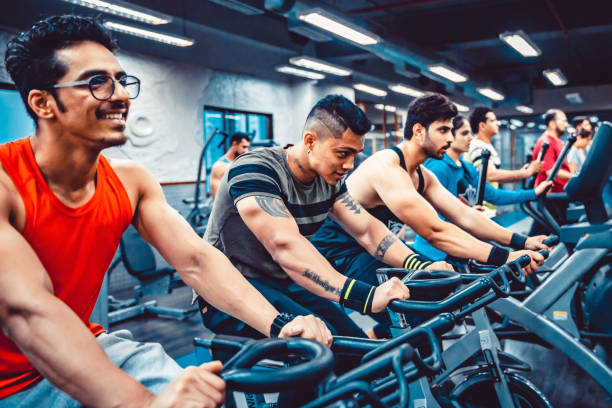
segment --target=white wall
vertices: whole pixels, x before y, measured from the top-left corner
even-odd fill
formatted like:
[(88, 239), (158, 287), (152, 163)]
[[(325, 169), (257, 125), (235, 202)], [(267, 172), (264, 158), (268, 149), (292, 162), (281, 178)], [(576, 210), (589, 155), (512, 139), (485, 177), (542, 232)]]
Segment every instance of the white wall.
[[(322, 86), (313, 81), (298, 81), (292, 84), (215, 71), (201, 66), (189, 65), (143, 55), (120, 52), (118, 58), (125, 71), (141, 79), (141, 94), (131, 105), (127, 123), (128, 142), (124, 146), (107, 149), (104, 154), (111, 157), (129, 158), (138, 161), (150, 170), (160, 182), (193, 181), (203, 140), (203, 105), (273, 114), (273, 137), (281, 145), (296, 141), (299, 137), (307, 114), (316, 101), (330, 93), (340, 93), (354, 101), (354, 92), (352, 88), (333, 86)], [(4, 56), (6, 43), (13, 35), (0, 32), (0, 50)], [(10, 82), (3, 66), (0, 72), (0, 81)]]

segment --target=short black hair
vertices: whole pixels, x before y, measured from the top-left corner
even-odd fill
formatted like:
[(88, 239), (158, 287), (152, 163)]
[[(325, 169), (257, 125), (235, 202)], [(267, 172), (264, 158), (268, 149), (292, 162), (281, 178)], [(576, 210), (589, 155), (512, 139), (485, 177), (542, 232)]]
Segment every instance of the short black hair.
[(414, 99), (408, 106), (406, 123), (404, 129), (404, 138), (410, 140), (413, 134), (412, 131), (414, 125), (418, 123), (427, 129), (433, 122), (440, 120), (447, 120), (451, 119), (457, 115), (457, 108), (453, 102), (445, 96), (437, 93), (433, 93)]
[(248, 134), (243, 132), (235, 132), (230, 139), (230, 144), (236, 143), (240, 143), (241, 141), (245, 139), (250, 142), (250, 138)]
[(588, 117), (586, 116), (577, 116), (572, 119), (572, 125), (575, 129), (576, 128), (581, 125), (585, 120), (591, 123)]
[(339, 138), (349, 128), (354, 133), (361, 136), (370, 131), (372, 124), (363, 111), (356, 105), (344, 96), (331, 94), (318, 101), (307, 116), (305, 128), (311, 126), (315, 121), (323, 123), (331, 132), (334, 137)]
[[(29, 106), (28, 101), (29, 92), (33, 89), (48, 89), (57, 98), (56, 94), (53, 89), (48, 88), (60, 78), (65, 75), (69, 68), (56, 58), (56, 51), (66, 48), (83, 41), (91, 41), (99, 43), (114, 53), (118, 48), (109, 31), (101, 25), (99, 19), (72, 15), (63, 16), (52, 16), (37, 22), (26, 31), (22, 32), (8, 42), (5, 57), (5, 66), (21, 97), (30, 116), (37, 122), (37, 116)], [(61, 109), (61, 103), (58, 99), (58, 104)]]
[(544, 123), (548, 128), (548, 126), (550, 122), (555, 120), (558, 113), (561, 112), (559, 109), (549, 109), (544, 115)]
[(453, 126), (452, 133), (454, 137), (456, 130), (460, 128), (467, 120), (463, 115), (458, 115), (454, 117), (452, 121)]
[(474, 108), (474, 109), (469, 118), (471, 128), (474, 133), (478, 133), (479, 129), (479, 123), (484, 122), (486, 125), (487, 120), (486, 116), (488, 112), (493, 112), (492, 108), (481, 106)]

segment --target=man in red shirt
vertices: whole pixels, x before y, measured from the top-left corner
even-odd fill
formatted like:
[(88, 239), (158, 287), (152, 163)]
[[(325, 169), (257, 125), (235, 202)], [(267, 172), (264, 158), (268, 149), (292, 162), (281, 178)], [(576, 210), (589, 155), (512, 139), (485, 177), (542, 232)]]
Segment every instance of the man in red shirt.
[[(564, 146), (561, 137), (566, 130), (568, 124), (566, 115), (563, 111), (556, 109), (550, 109), (545, 114), (544, 119), (547, 129), (537, 141), (533, 151), (533, 156), (537, 157), (544, 142), (549, 142), (549, 148), (546, 154), (543, 158), (543, 164), (541, 172), (537, 176), (535, 184), (536, 186), (545, 180), (549, 176), (552, 169)], [(553, 186), (550, 192), (563, 192), (564, 187), (568, 179), (572, 176), (568, 162), (565, 160), (553, 182)]]
[(139, 95), (140, 80), (125, 73), (113, 53), (117, 47), (106, 29), (92, 19), (64, 15), (40, 21), (8, 43), (5, 64), (37, 128), (33, 136), (0, 146), (0, 345), (0, 407), (149, 407), (218, 406), (224, 400), (225, 384), (218, 374), (222, 367), (219, 361), (183, 370), (157, 345), (136, 342), (127, 331), (105, 334), (100, 326), (88, 322), (105, 274), (124, 230), (131, 224), (176, 269), (184, 281), (215, 307), (240, 319), (266, 336), (303, 336), (330, 344), (332, 335), (318, 317), (281, 315), (242, 275), (221, 252), (199, 238), (183, 218), (167, 204), (161, 187), (144, 167), (130, 160), (107, 160), (100, 151), (126, 142), (125, 125), (131, 101)]
[[(567, 118), (564, 112), (558, 109), (549, 109), (544, 116), (544, 119), (547, 129), (538, 140), (533, 150), (533, 157), (538, 157), (540, 151), (544, 142), (549, 142), (549, 148), (543, 159), (542, 171), (537, 175), (535, 183), (536, 186), (545, 181), (550, 174), (557, 159), (563, 150), (564, 144), (561, 137), (566, 130), (568, 125)], [(572, 175), (567, 160), (564, 161), (556, 177), (553, 181), (551, 192), (563, 192), (566, 183)], [(564, 222), (567, 206), (567, 202), (548, 201), (547, 207), (557, 222)], [(531, 232), (534, 233), (539, 230), (536, 229)]]

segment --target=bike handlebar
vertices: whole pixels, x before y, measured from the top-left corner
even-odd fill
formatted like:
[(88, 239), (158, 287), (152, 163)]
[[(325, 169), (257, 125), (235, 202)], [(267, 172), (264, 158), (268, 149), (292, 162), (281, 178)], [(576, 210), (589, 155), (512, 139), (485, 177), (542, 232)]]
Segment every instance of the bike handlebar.
[[(334, 368), (334, 359), (332, 351), (320, 343), (312, 340), (297, 338), (287, 339), (262, 339), (248, 344), (226, 363), (220, 376), (226, 381), (229, 389), (237, 391), (258, 393), (273, 392), (281, 390), (318, 384), (324, 376), (328, 375)], [(292, 366), (271, 370), (262, 375), (261, 371), (250, 370), (254, 365), (263, 359), (269, 358), (273, 359), (289, 355), (294, 355), (305, 359), (308, 361)]]

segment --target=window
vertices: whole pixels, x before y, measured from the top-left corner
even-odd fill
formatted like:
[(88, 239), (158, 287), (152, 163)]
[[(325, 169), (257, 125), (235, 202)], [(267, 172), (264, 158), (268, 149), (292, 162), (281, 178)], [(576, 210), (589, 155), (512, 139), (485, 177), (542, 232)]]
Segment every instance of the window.
[(24, 106), (20, 96), (16, 89), (10, 85), (0, 83), (0, 144), (26, 137), (34, 133), (35, 127), (34, 122), (28, 114)]
[[(228, 109), (209, 106), (204, 106), (204, 143), (207, 143), (211, 137), (213, 137), (206, 152), (205, 162), (206, 164), (206, 181), (207, 191), (209, 191), (209, 174), (213, 164), (228, 150), (230, 144), (229, 139), (236, 132), (244, 132), (250, 135), (251, 141), (261, 141), (273, 139), (272, 132), (272, 115), (270, 114), (242, 111)], [(215, 133), (215, 129), (226, 134)]]

